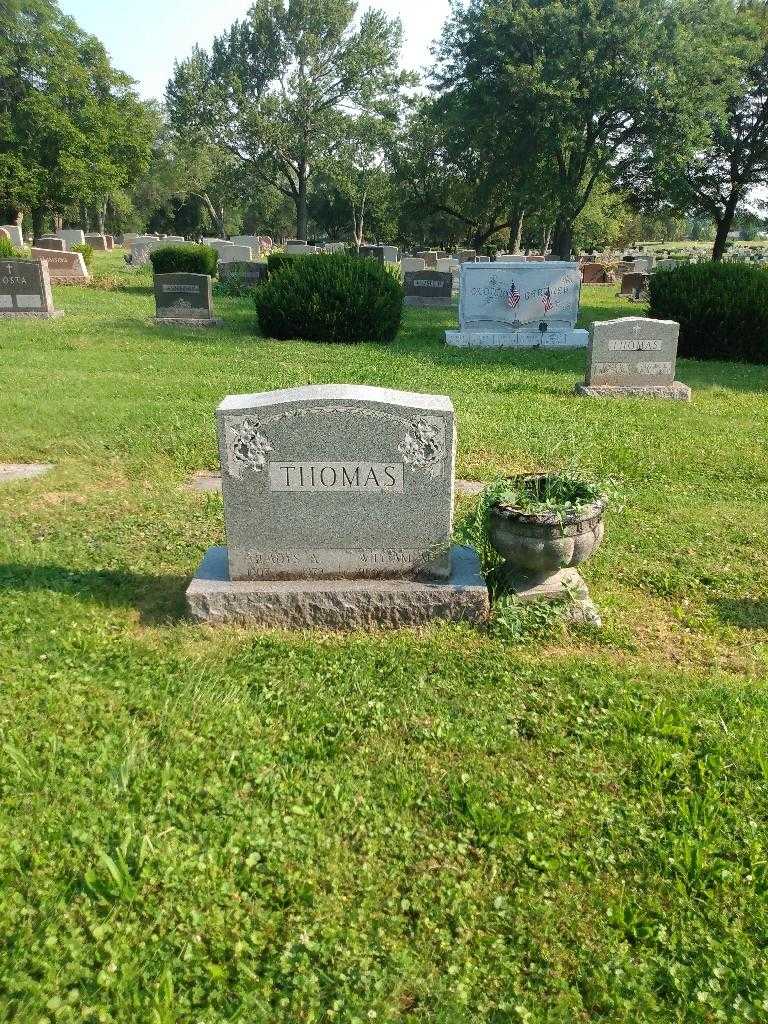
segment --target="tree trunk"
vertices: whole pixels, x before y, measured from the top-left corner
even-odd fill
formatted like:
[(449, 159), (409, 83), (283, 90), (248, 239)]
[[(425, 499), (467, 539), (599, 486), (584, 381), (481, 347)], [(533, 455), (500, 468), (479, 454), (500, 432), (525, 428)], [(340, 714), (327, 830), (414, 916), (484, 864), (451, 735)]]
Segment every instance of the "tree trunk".
[(97, 225), (97, 233), (104, 234), (105, 232), (106, 208), (107, 203), (106, 199), (103, 203), (99, 203), (95, 209)]
[(45, 228), (46, 212), (45, 208), (39, 207), (34, 207), (32, 213), (33, 235), (35, 239), (46, 233), (45, 232)]
[(53, 226), (54, 234), (63, 229), (63, 215), (58, 212), (53, 212)]
[(80, 209), (80, 223), (79, 227), (85, 232), (89, 232), (90, 228), (89, 216), (85, 202), (81, 201), (79, 205)]
[(298, 182), (298, 190), (295, 202), (297, 219), (297, 231), (296, 236), (297, 240), (307, 241), (308, 223), (307, 194), (307, 174), (305, 165), (301, 164), (299, 169)]
[(517, 255), (520, 252), (525, 215), (525, 211), (519, 207), (515, 207), (510, 219), (511, 220), (510, 237), (510, 252)]
[(715, 262), (721, 262), (727, 245), (728, 236), (732, 228), (739, 197), (738, 193), (732, 192), (726, 204), (721, 218), (716, 219), (717, 230), (713, 248), (712, 259)]
[(545, 228), (542, 238), (542, 242), (540, 251), (540, 255), (545, 257), (548, 252), (552, 235), (552, 226), (550, 225)]
[(569, 261), (571, 257), (573, 237), (572, 223), (561, 216), (558, 220), (555, 230), (552, 247), (552, 254), (557, 256), (562, 260)]

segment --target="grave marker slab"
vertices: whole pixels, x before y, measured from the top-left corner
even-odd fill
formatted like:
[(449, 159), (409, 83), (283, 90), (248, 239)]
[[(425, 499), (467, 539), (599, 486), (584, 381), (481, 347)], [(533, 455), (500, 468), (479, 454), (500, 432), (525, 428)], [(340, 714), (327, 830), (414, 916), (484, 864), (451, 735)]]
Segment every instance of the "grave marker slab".
[(34, 241), (34, 247), (51, 251), (65, 252), (69, 250), (66, 241), (55, 236), (42, 236)]
[(266, 280), (268, 276), (268, 267), (266, 263), (251, 261), (231, 261), (221, 264), (219, 277), (223, 280), (230, 276), (237, 275), (242, 275), (246, 286), (254, 286)]
[(593, 323), (590, 333), (585, 384), (576, 385), (576, 394), (587, 397), (636, 397), (665, 398), (689, 401), (691, 397), (690, 388), (675, 380), (676, 359), (680, 326), (677, 322), (635, 317)]
[(455, 414), (449, 398), (351, 385), (323, 385), (226, 398), (217, 411), (227, 549), (211, 548), (187, 594), (192, 615), (203, 621), (305, 626), (392, 626), (427, 622), (433, 618), (485, 620), (489, 599), (474, 551), (451, 548), (455, 451)]
[(153, 322), (160, 324), (207, 327), (219, 325), (221, 321), (215, 319), (213, 315), (211, 277), (207, 275), (183, 273), (154, 274), (154, 292), (156, 304), (156, 315)]
[(14, 246), (18, 248), (23, 247), (24, 243), (22, 228), (18, 225), (15, 224), (11, 225), (2, 225), (3, 229), (7, 234)]
[(359, 248), (359, 256), (362, 258), (367, 258), (376, 260), (381, 263), (385, 263), (385, 254), (383, 246), (370, 246), (366, 245)]
[(404, 273), (405, 304), (414, 307), (450, 307), (452, 298), (453, 282), (453, 275), (450, 271), (425, 270), (414, 272), (408, 272)]
[(587, 347), (587, 331), (576, 330), (581, 288), (581, 272), (577, 264), (569, 262), (532, 263), (528, 261), (485, 264), (478, 262), (462, 264), (459, 307), (460, 331), (446, 331), (446, 343), (450, 346), (504, 348), (527, 347), (561, 348)]
[(61, 238), (66, 241), (69, 247), (75, 244), (83, 244), (85, 241), (85, 233), (80, 229), (62, 229), (56, 232), (57, 237)]
[(230, 245), (218, 247), (218, 260), (219, 264), (223, 264), (231, 262), (236, 262), (251, 261), (253, 257), (252, 249), (248, 246), (229, 244)]
[(0, 318), (28, 318), (47, 319), (61, 317), (64, 313), (54, 309), (48, 268), (44, 260), (23, 261), (0, 261)]
[(91, 246), (96, 251), (108, 251), (108, 247), (106, 235), (98, 233), (89, 233), (85, 235), (85, 243)]
[(47, 264), (50, 282), (57, 285), (68, 284), (80, 284), (87, 283), (90, 279), (82, 254), (78, 252), (64, 252), (33, 247), (31, 253), (33, 260), (42, 260)]

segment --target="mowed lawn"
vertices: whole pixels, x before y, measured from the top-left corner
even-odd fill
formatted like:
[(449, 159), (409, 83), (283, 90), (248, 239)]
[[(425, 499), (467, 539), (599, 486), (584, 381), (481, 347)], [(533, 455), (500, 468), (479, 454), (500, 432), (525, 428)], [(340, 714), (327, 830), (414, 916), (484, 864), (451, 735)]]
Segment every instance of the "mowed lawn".
[[(677, 375), (695, 391), (693, 403), (588, 401), (571, 393), (584, 371), (585, 352), (449, 350), (441, 340), (456, 311), (409, 311), (400, 338), (390, 347), (275, 343), (259, 337), (250, 300), (216, 298), (224, 329), (201, 332), (155, 328), (149, 276), (125, 274), (112, 254), (98, 259), (108, 289), (56, 288), (62, 321), (0, 323), (0, 462), (54, 462), (50, 475), (0, 489), (0, 1021), (17, 1023), (224, 1024), (416, 1022), (463, 1024), (765, 1021), (768, 1017), (768, 448), (768, 367), (680, 361)], [(619, 481), (620, 503), (610, 512), (605, 547), (583, 571), (606, 622), (601, 633), (522, 617), (517, 632), (444, 626), (379, 635), (294, 634), (196, 627), (184, 617), (184, 589), (206, 546), (223, 542), (222, 499), (187, 488), (194, 471), (218, 468), (213, 411), (224, 395), (324, 382), (354, 382), (450, 395), (459, 413), (459, 477), (483, 481), (504, 472), (567, 467)], [(582, 322), (639, 312), (608, 287), (584, 291)]]

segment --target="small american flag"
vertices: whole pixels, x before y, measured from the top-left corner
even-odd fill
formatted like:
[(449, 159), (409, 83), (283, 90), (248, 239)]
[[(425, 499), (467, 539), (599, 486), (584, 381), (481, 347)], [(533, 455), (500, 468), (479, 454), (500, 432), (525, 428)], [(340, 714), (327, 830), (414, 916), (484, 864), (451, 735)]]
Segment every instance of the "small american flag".
[(545, 314), (551, 311), (553, 307), (553, 303), (550, 288), (547, 289), (542, 297), (542, 303)]
[(507, 304), (509, 308), (513, 310), (518, 306), (521, 297), (519, 292), (517, 291), (515, 283), (513, 281), (507, 295)]

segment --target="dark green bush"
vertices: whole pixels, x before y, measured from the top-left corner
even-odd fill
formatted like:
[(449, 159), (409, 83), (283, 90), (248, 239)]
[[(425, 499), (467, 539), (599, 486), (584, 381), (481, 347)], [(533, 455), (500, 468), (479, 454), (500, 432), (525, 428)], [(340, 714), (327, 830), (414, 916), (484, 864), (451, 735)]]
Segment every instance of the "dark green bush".
[(70, 251), (80, 253), (83, 257), (86, 268), (90, 270), (93, 264), (94, 250), (88, 243), (75, 243), (70, 247)]
[(651, 316), (658, 319), (671, 319), (681, 323), (679, 355), (699, 359), (718, 359), (768, 364), (768, 272), (757, 267), (724, 263), (700, 263), (659, 271), (651, 276), (649, 290)]
[(7, 260), (19, 260), (25, 258), (23, 253), (15, 247), (10, 239), (4, 237), (0, 237), (0, 259)]
[(155, 274), (178, 273), (191, 273), (208, 275), (212, 277), (216, 276), (218, 264), (218, 254), (215, 248), (207, 245), (188, 243), (182, 244), (170, 244), (156, 249), (150, 253), (149, 257)]
[(301, 338), (306, 340), (351, 343), (370, 341), (391, 342), (400, 329), (403, 307), (403, 289), (395, 277), (376, 261), (339, 254), (330, 254), (295, 258), (256, 292), (255, 299), (261, 328), (265, 335), (279, 339)]
[(292, 261), (299, 257), (294, 254), (290, 254), (283, 252), (273, 252), (268, 255), (267, 260), (268, 269), (270, 278), (286, 267), (291, 265)]

